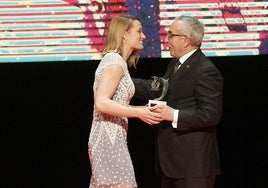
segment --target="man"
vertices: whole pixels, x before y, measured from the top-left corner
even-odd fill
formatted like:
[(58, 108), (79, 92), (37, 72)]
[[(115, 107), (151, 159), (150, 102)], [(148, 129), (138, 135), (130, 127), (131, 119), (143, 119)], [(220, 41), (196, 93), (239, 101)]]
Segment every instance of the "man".
[[(220, 169), (217, 143), (216, 136), (216, 126), (220, 120), (222, 109), (222, 100), (223, 80), (221, 74), (214, 65), (202, 52), (200, 48), (203, 39), (204, 31), (204, 27), (196, 18), (187, 16), (180, 16), (171, 24), (165, 40), (168, 44), (171, 54), (174, 58), (169, 64), (163, 79), (168, 80), (168, 89), (165, 98), (167, 105), (158, 105), (157, 111), (161, 114), (163, 121), (156, 128), (156, 157), (157, 169), (161, 176), (161, 188), (213, 188), (216, 175), (220, 173)], [(154, 98), (152, 94), (149, 90), (149, 80), (145, 80), (133, 78), (136, 90), (135, 95), (137, 98), (146, 99)]]

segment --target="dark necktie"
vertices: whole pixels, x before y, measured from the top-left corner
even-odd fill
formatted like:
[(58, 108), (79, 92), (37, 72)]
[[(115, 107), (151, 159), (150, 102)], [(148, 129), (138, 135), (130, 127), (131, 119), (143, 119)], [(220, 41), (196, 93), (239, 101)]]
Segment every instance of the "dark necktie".
[(175, 74), (181, 64), (181, 63), (178, 59), (174, 66), (173, 74)]

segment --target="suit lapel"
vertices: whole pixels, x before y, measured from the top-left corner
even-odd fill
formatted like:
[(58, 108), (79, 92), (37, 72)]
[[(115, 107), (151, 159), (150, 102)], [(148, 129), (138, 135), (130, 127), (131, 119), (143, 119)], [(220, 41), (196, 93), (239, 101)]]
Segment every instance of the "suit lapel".
[(181, 78), (187, 71), (191, 69), (192, 65), (191, 61), (185, 61), (177, 71), (174, 75), (174, 79), (181, 79)]
[(167, 68), (166, 74), (165, 74), (164, 78), (168, 80), (171, 80), (174, 75), (173, 74), (173, 68), (177, 60), (178, 59), (173, 59), (169, 64)]
[(194, 63), (198, 62), (197, 58), (198, 59), (200, 59), (200, 56), (202, 56), (202, 53), (200, 49), (197, 49), (180, 67), (174, 75), (172, 75), (173, 73), (173, 68), (175, 64), (177, 59), (173, 59), (168, 66), (166, 76), (165, 74), (165, 79), (168, 79), (169, 81), (169, 88), (173, 87), (175, 83), (176, 81), (176, 83), (190, 70), (194, 67)]
[[(193, 68), (194, 64), (194, 61), (196, 64), (196, 58), (200, 58), (200, 57), (201, 52), (199, 48), (196, 52), (195, 52), (184, 62), (173, 76), (169, 83), (170, 87), (173, 87), (175, 83), (173, 82), (176, 82), (180, 80), (187, 72)], [(170, 71), (172, 71), (170, 67), (169, 70)]]

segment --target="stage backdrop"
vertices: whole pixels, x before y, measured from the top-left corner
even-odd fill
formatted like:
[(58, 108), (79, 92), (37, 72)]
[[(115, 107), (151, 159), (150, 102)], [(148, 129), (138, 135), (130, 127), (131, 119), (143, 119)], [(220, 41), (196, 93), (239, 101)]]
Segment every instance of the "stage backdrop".
[(205, 26), (205, 32), (204, 41), (201, 48), (207, 56), (238, 56), (268, 54), (268, 4), (267, 0), (260, 1), (248, 0), (147, 0), (0, 0), (0, 63), (13, 62), (71, 61), (90, 60), (100, 59), (100, 54), (105, 38), (105, 33), (110, 20), (114, 16), (121, 13), (130, 13), (140, 17), (146, 34), (145, 47), (142, 53), (142, 57), (147, 58), (158, 58), (169, 57), (167, 46), (164, 40), (166, 36), (167, 28), (175, 17), (181, 15), (196, 16)]

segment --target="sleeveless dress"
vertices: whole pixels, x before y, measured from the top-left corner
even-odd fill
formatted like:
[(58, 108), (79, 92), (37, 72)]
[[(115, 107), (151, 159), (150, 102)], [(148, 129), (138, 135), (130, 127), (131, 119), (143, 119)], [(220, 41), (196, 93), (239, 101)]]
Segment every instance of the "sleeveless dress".
[[(101, 187), (97, 185), (118, 184), (129, 182), (137, 188), (134, 171), (128, 148), (127, 141), (128, 119), (125, 117), (108, 115), (100, 112), (96, 112), (94, 105), (93, 114), (93, 119), (88, 145), (88, 150), (91, 166), (92, 174), (90, 184), (90, 188)], [(127, 106), (134, 94), (135, 88), (128, 71), (127, 64), (118, 53), (109, 53), (104, 56), (95, 72), (95, 78), (93, 88), (94, 94), (98, 85), (100, 77), (104, 68), (110, 65), (115, 64), (120, 65), (124, 71), (124, 75), (120, 81), (119, 85), (112, 99), (118, 103)]]

